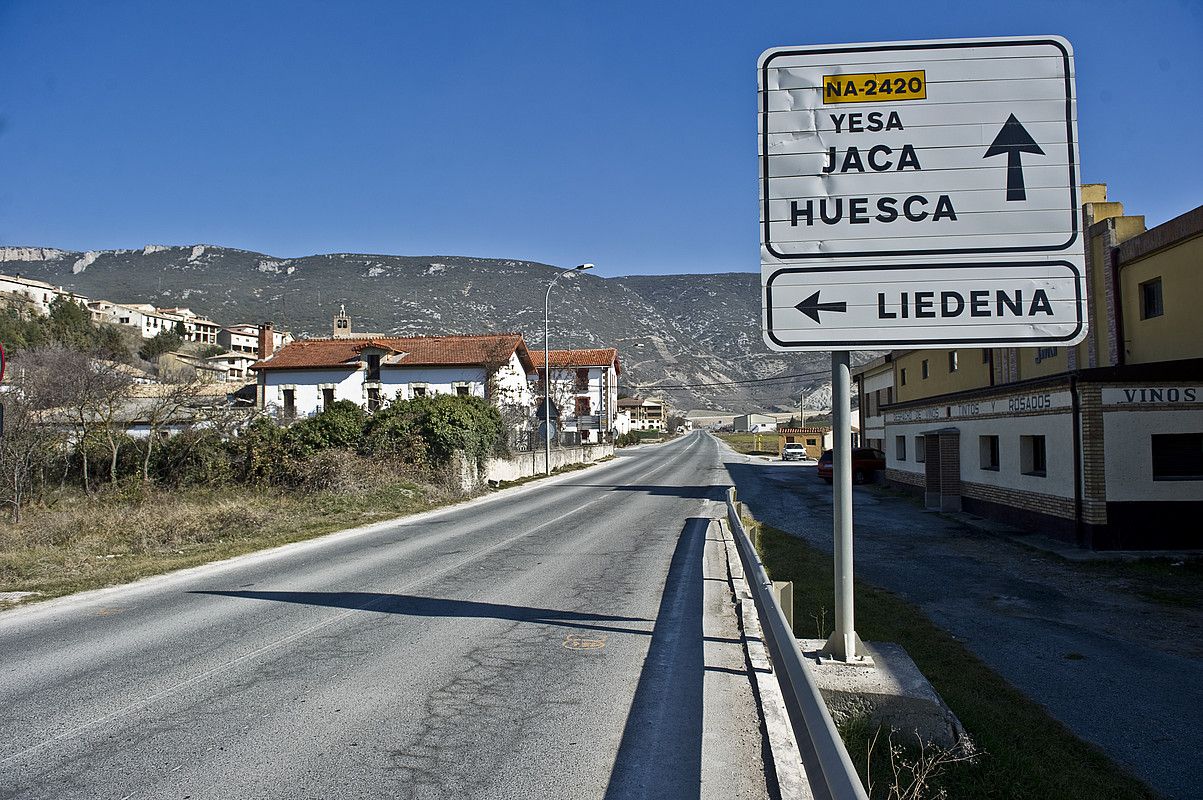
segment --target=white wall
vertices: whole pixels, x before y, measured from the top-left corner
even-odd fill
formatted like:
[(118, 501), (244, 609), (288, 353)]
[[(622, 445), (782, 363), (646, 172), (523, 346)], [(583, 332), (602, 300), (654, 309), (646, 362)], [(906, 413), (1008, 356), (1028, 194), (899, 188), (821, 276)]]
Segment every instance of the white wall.
[(1153, 481), (1151, 434), (1196, 433), (1203, 431), (1203, 411), (1196, 408), (1176, 411), (1103, 411), (1105, 446), (1105, 474), (1107, 499), (1111, 501), (1203, 501), (1203, 481)]
[[(1073, 497), (1073, 460), (1072, 415), (1067, 412), (1024, 417), (975, 419), (964, 418), (939, 422), (925, 421), (903, 424), (892, 423), (886, 426), (883, 444), (888, 468), (916, 474), (925, 473), (925, 464), (916, 460), (916, 437), (943, 427), (954, 427), (960, 430), (960, 476), (962, 481), (1063, 497)], [(1025, 475), (1021, 472), (1021, 450), (1020, 437), (1025, 435), (1045, 436), (1047, 470), (1045, 476)], [(999, 438), (999, 469), (995, 471), (981, 468), (979, 436), (996, 434)], [(896, 438), (899, 434), (906, 436), (906, 461), (896, 459)]]
[(33, 282), (27, 282), (22, 279), (0, 275), (0, 292), (17, 295), (28, 299), (40, 315), (45, 315), (49, 313), (49, 308), (58, 292), (54, 288)]
[(322, 409), (322, 386), (333, 385), (335, 400), (348, 400), (363, 406), (366, 400), (363, 388), (362, 370), (339, 369), (282, 370), (265, 370), (261, 372), (261, 381), (264, 385), (264, 407), (282, 412), (284, 407), (283, 390), (287, 387), (295, 390), (296, 416), (301, 417), (313, 416)]
[[(321, 411), (322, 388), (333, 384), (335, 401), (347, 400), (362, 406), (367, 405), (366, 369), (337, 368), (339, 369), (263, 370), (265, 388), (264, 406), (283, 410), (283, 388), (295, 388), (297, 416), (311, 416)], [(415, 386), (423, 386), (428, 397), (438, 394), (457, 394), (458, 386), (466, 386), (470, 395), (484, 398), (486, 376), (483, 366), (411, 367), (382, 365), (379, 385), (382, 402), (395, 399), (406, 400), (413, 398)], [(493, 403), (512, 403), (530, 409), (532, 400), (525, 372), (515, 353), (509, 364), (499, 370), (497, 378), (497, 395)]]
[[(564, 430), (569, 431), (576, 430), (575, 415), (575, 400), (580, 397), (588, 397), (590, 401), (589, 415), (602, 417), (602, 424), (608, 416), (610, 425), (614, 427), (617, 408), (617, 375), (612, 366), (578, 367), (588, 370), (588, 384), (578, 390), (576, 382), (577, 367), (551, 369), (551, 400), (560, 407), (561, 415), (565, 419)], [(539, 379), (538, 373), (530, 375), (532, 398)], [(536, 364), (537, 371), (542, 369), (542, 364)], [(606, 379), (608, 374), (608, 393)]]

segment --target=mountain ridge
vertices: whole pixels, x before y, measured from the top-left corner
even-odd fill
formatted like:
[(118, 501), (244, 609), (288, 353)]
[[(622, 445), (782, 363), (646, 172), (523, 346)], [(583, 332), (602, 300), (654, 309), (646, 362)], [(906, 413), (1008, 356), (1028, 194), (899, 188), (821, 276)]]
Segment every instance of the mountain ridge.
[[(547, 283), (562, 269), (535, 261), (444, 255), (407, 256), (357, 253), (329, 253), (289, 258), (211, 244), (175, 245), (146, 244), (143, 248), (77, 251), (45, 247), (0, 247), (0, 270), (43, 280), (90, 298), (122, 303), (148, 302), (160, 307), (186, 306), (225, 325), (271, 321), (299, 336), (329, 336), (333, 315), (345, 305), (354, 330), (393, 334), (448, 334), (500, 330), (522, 332), (532, 349), (543, 349), (542, 299)], [(822, 393), (829, 380), (827, 353), (781, 353), (768, 350), (760, 335), (760, 279), (754, 272), (602, 277), (583, 272), (563, 277), (551, 292), (551, 349), (617, 346), (624, 372), (621, 384), (631, 394), (662, 397), (681, 410), (703, 408), (736, 413), (797, 408), (802, 394)], [(790, 375), (807, 376), (783, 381), (764, 380)]]

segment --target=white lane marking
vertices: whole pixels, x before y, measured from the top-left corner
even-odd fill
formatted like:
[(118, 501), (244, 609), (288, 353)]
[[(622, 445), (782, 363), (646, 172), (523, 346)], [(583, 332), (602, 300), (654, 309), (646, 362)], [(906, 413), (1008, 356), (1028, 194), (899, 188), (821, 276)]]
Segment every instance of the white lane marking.
[[(386, 594), (363, 606), (348, 610), (204, 671), (102, 716), (81, 724), (25, 749), (0, 759), (0, 764), (6, 764), (67, 738), (73, 737), (88, 729), (108, 722), (231, 669), (236, 666), (303, 638), (334, 623), (366, 610), (388, 598)], [(407, 593), (421, 584), (468, 565), (540, 530), (577, 514), (583, 509), (608, 499), (608, 492), (599, 497), (530, 529), (503, 540), (460, 560), (394, 589), (392, 593)], [(694, 448), (692, 444), (648, 471), (640, 480), (645, 480), (674, 465), (678, 457), (689, 453)]]

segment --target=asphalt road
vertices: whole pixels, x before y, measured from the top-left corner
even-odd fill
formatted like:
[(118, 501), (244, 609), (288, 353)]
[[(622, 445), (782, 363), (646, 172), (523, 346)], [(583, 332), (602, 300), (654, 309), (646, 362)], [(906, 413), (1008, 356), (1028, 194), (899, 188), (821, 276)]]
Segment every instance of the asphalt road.
[[(1203, 647), (1203, 622), (1192, 609), (1149, 603), (1077, 563), (1038, 554), (1007, 539), (973, 530), (944, 515), (929, 512), (912, 502), (865, 487), (853, 487), (855, 566), (857, 576), (918, 604), (930, 619), (966, 644), (983, 661), (1072, 730), (1167, 798), (1194, 800), (1203, 797)], [(792, 533), (830, 553), (832, 545), (831, 487), (816, 477), (813, 465), (761, 461), (724, 449), (724, 459), (741, 499), (757, 519)]]
[(717, 578), (725, 561), (707, 536), (708, 519), (727, 479), (715, 441), (698, 433), (665, 445), (639, 448), (599, 467), (471, 504), (111, 590), (54, 601), (0, 614), (0, 798), (248, 798), (252, 797), (581, 798), (767, 797), (760, 728), (727, 599)]

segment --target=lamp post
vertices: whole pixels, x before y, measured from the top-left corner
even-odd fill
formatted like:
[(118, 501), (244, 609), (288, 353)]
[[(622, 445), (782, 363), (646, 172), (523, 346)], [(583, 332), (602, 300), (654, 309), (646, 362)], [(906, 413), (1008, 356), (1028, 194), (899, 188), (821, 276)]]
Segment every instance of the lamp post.
[(560, 271), (549, 283), (545, 296), (544, 374), (543, 378), (545, 394), (544, 411), (545, 441), (545, 475), (551, 475), (550, 458), (550, 427), (551, 423), (550, 412), (550, 399), (551, 383), (549, 363), (549, 305), (550, 291), (557, 281), (566, 274), (574, 272), (592, 269), (594, 265), (590, 263), (583, 263), (572, 268)]

